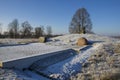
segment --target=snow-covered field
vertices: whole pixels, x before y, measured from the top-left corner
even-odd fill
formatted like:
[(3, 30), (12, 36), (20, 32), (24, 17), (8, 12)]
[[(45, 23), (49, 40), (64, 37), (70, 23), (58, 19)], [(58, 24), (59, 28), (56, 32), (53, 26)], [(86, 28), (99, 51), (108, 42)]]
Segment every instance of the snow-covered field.
[[(47, 46), (56, 46), (52, 48), (51, 49), (50, 51), (57, 49), (57, 47), (64, 49), (68, 48), (72, 48), (76, 46), (77, 39), (81, 37), (86, 37), (89, 42), (88, 48), (81, 51), (75, 56), (71, 57), (67, 59), (57, 63), (49, 66), (42, 70), (36, 70), (37, 73), (42, 73), (47, 76), (50, 77), (57, 79), (64, 80), (70, 78), (70, 76), (72, 76), (76, 74), (81, 72), (82, 68), (82, 64), (85, 63), (90, 56), (96, 54), (102, 49), (99, 48), (104, 47), (109, 47), (113, 45), (111, 44), (120, 44), (120, 40), (118, 39), (116, 39), (104, 36), (92, 34), (67, 34), (67, 35), (56, 37), (51, 39), (51, 41), (44, 44), (42, 44), (38, 46), (36, 48), (30, 47), (33, 45), (37, 45), (35, 44), (34, 44), (27, 46), (27, 48), (25, 49), (19, 46), (15, 46), (12, 50), (16, 50), (15, 51), (14, 53), (18, 51), (26, 51), (27, 49), (28, 47), (28, 49), (32, 49), (34, 53), (35, 52), (38, 53), (36, 49), (38, 47), (45, 45), (48, 45), (40, 48), (46, 50)], [(0, 78), (3, 77), (10, 78), (8, 77), (3, 75), (12, 75), (13, 73), (8, 74), (4, 72), (5, 73), (0, 74)], [(111, 52), (111, 50), (113, 47), (112, 48), (108, 48), (107, 52), (111, 54), (115, 52)], [(2, 51), (6, 51), (0, 47), (0, 54), (1, 52)], [(34, 78), (32, 79), (35, 80), (33, 79), (41, 80), (43, 79), (38, 78)], [(31, 72), (27, 71), (25, 73), (29, 74)], [(30, 78), (32, 78), (31, 76), (24, 75)], [(26, 78), (25, 78), (24, 80), (31, 80)], [(22, 76), (20, 80), (23, 80)], [(1, 72), (2, 68), (0, 71)], [(15, 79), (10, 79), (13, 80)], [(36, 44), (38, 45), (38, 43)], [(13, 72), (15, 72), (14, 70)], [(31, 53), (32, 55), (32, 52)]]
[(0, 61), (6, 61), (18, 59), (31, 56), (44, 55), (42, 54), (50, 53), (62, 50), (65, 49), (63, 47), (55, 46), (47, 45), (43, 43), (30, 43), (32, 44), (22, 45), (12, 46), (0, 47)]
[(34, 42), (38, 42), (38, 39), (12, 39), (7, 38), (3, 39), (0, 39), (0, 45), (3, 44), (13, 44), (26, 43)]

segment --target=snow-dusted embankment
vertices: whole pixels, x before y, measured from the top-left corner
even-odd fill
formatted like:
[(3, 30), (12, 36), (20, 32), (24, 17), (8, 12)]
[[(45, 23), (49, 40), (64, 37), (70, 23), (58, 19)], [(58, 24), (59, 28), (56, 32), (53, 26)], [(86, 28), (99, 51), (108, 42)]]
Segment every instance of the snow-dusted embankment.
[(84, 50), (82, 51), (77, 55), (65, 60), (58, 63), (52, 65), (43, 70), (37, 70), (36, 68), (36, 71), (44, 74), (50, 77), (55, 78), (62, 80), (63, 80), (70, 77), (72, 75), (78, 73), (76, 72), (80, 72), (81, 69), (80, 69), (83, 62), (84, 62), (88, 59), (87, 58), (96, 53), (96, 49), (97, 51), (101, 45), (102, 44), (96, 44), (96, 45), (92, 47), (85, 51)]

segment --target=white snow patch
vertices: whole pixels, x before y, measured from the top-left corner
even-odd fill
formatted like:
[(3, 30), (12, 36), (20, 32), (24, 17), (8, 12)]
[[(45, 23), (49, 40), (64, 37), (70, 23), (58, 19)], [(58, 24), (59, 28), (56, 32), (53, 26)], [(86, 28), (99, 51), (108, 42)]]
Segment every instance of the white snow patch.
[(0, 47), (0, 60), (3, 61), (7, 61), (19, 59), (33, 56), (41, 55), (50, 53), (59, 51), (64, 50), (65, 50), (65, 48), (58, 46), (47, 45), (43, 43), (33, 43), (26, 45), (12, 46)]

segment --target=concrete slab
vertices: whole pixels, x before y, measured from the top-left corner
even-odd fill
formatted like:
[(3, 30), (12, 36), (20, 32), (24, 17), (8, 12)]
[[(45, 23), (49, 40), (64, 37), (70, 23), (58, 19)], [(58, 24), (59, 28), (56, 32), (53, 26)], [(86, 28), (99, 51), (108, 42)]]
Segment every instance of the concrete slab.
[[(24, 45), (10, 46), (0, 47), (0, 67), (9, 68), (13, 68), (22, 69), (20, 70), (27, 68), (33, 63), (39, 60), (45, 61), (43, 60), (47, 60), (45, 59), (49, 58), (46, 62), (49, 62), (49, 60), (53, 60), (51, 58), (53, 58), (54, 61), (51, 61), (51, 63), (49, 63), (49, 65), (57, 62), (63, 60), (61, 59), (69, 58), (70, 56), (74, 56), (70, 54), (73, 50), (70, 48), (66, 48), (62, 46), (57, 46), (47, 45), (43, 43), (32, 43), (30, 44)], [(59, 56), (64, 56), (62, 57), (60, 57), (58, 60), (57, 57)], [(65, 58), (63, 57), (65, 56)], [(65, 55), (64, 54), (65, 52)], [(66, 55), (67, 54), (69, 55)]]
[(33, 44), (24, 45), (12, 46), (0, 47), (0, 59), (1, 63), (0, 61), (0, 66), (6, 68), (15, 68), (22, 69), (27, 68), (34, 62), (41, 59), (54, 55), (58, 54), (58, 51), (61, 51), (66, 50), (66, 49), (62, 47), (56, 46), (47, 45), (43, 43), (31, 43)]
[(29, 68), (31, 70), (35, 70), (33, 71), (40, 69), (38, 70), (42, 70), (47, 67), (51, 65), (62, 61), (69, 58), (74, 56), (77, 55), (76, 51), (72, 49), (65, 49), (67, 50), (58, 51), (50, 54), (54, 54), (43, 58), (42, 58), (39, 60), (33, 63)]

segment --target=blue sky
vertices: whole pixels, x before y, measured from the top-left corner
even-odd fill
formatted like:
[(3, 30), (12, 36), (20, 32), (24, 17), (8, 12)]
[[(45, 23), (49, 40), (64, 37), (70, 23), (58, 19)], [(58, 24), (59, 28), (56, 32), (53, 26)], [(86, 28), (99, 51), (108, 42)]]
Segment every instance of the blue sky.
[(120, 34), (120, 0), (0, 0), (0, 23), (4, 24), (2, 25), (4, 30), (7, 29), (7, 25), (14, 19), (16, 18), (20, 21), (18, 22), (21, 23), (27, 20), (30, 24), (34, 27), (41, 25), (47, 26), (48, 25), (52, 26), (53, 30), (53, 32), (58, 34), (63, 33), (68, 33), (68, 28), (72, 18), (76, 11), (77, 10), (82, 7), (85, 7), (89, 13), (93, 24), (93, 30), (95, 33), (102, 34), (111, 35), (116, 34)]

